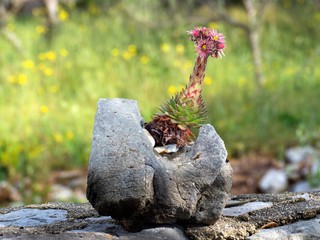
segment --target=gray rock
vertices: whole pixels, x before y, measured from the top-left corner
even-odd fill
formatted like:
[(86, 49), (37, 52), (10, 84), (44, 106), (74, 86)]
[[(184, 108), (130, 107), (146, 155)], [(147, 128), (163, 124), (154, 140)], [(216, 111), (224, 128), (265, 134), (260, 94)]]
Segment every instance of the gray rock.
[(133, 235), (134, 237), (133, 239), (141, 240), (142, 239), (148, 240), (152, 239), (157, 240), (188, 240), (188, 239), (185, 235), (182, 228), (178, 226), (173, 225), (169, 225), (167, 226), (163, 226), (146, 229), (143, 230), (138, 233), (134, 234), (130, 234), (121, 236), (120, 239), (132, 239)]
[[(220, 239), (236, 240), (245, 239), (258, 231), (262, 232), (261, 228), (280, 226), (284, 225), (293, 231), (285, 230), (286, 239), (319, 239), (318, 231), (319, 229), (311, 227), (311, 224), (316, 227), (320, 225), (318, 220), (315, 223), (307, 221), (301, 221), (306, 219), (319, 219), (320, 207), (320, 191), (317, 192), (301, 193), (258, 194), (231, 195), (228, 204), (235, 206), (247, 202), (272, 202), (272, 206), (258, 209), (252, 203), (250, 212), (245, 213), (239, 216), (229, 217), (223, 216), (213, 225), (206, 226), (190, 225), (183, 227), (176, 224), (159, 224), (151, 225), (139, 232), (127, 232), (118, 222), (107, 216), (99, 216), (96, 210), (94, 210), (90, 204), (58, 203), (34, 204), (25, 206), (5, 208), (0, 208), (0, 239), (83, 239), (140, 240), (184, 240), (188, 238), (195, 240)], [(277, 227), (272, 229), (266, 237), (261, 239), (271, 239), (268, 237), (278, 233)], [(29, 224), (30, 217), (37, 220), (38, 224), (36, 225)], [(17, 224), (17, 218), (26, 220)], [(50, 212), (48, 221), (48, 214), (42, 214)], [(24, 214), (26, 209), (29, 214)], [(280, 239), (278, 234), (275, 239)], [(297, 222), (302, 225), (297, 226)], [(283, 232), (283, 228), (278, 228)]]
[(308, 181), (300, 181), (295, 183), (290, 187), (290, 191), (295, 192), (304, 192), (315, 191), (319, 191), (320, 189), (320, 187), (315, 188), (311, 187)]
[(316, 240), (320, 239), (320, 215), (315, 218), (310, 220), (304, 220), (296, 222), (295, 223), (270, 229), (263, 229), (249, 237), (248, 239), (253, 240), (285, 240), (289, 239), (302, 240), (308, 239), (309, 240)]
[(150, 142), (144, 133), (141, 124), (141, 118), (136, 101), (123, 99), (101, 99), (98, 103), (98, 107), (95, 120), (91, 153), (88, 173), (87, 198), (100, 215), (110, 215), (121, 222), (126, 229), (136, 230), (146, 223), (190, 223), (213, 224), (220, 216), (225, 205), (231, 186), (232, 170), (230, 164), (226, 162), (227, 153), (223, 142), (211, 125), (204, 125), (200, 130), (198, 138), (193, 145), (184, 147), (175, 153), (161, 155), (154, 151)]
[(288, 181), (287, 176), (285, 171), (281, 169), (269, 169), (262, 178), (259, 183), (259, 187), (262, 192), (267, 193), (277, 193), (282, 192), (286, 190), (288, 186)]
[(313, 175), (315, 175), (316, 177), (319, 168), (320, 160), (320, 153), (317, 149), (313, 148), (310, 146), (303, 146), (299, 147), (295, 147), (287, 149), (285, 153), (286, 158), (288, 163), (287, 162), (286, 170), (288, 177), (288, 179), (292, 182), (298, 182), (307, 178)]
[(13, 186), (7, 181), (0, 181), (0, 203), (13, 202), (19, 202), (21, 201), (21, 197), (17, 189)]
[(46, 210), (34, 209), (22, 209), (15, 211), (5, 214), (0, 215), (0, 227), (13, 226), (23, 227), (28, 226), (37, 226), (41, 225), (50, 224), (59, 221), (63, 221), (67, 220), (67, 211), (65, 210), (54, 210), (50, 209)]
[(226, 216), (239, 216), (250, 212), (268, 207), (270, 207), (274, 204), (271, 202), (250, 202), (242, 205), (228, 208), (225, 208), (223, 211), (223, 215)]
[(110, 234), (95, 232), (97, 233), (90, 233), (86, 232), (76, 233), (64, 232), (66, 233), (56, 234), (49, 234), (45, 233), (41, 234), (23, 234), (19, 236), (13, 235), (5, 235), (0, 238), (3, 240), (10, 240), (14, 239), (27, 240), (62, 240), (60, 239), (67, 240), (75, 240), (79, 239), (80, 240), (98, 240), (115, 239)]
[(290, 148), (286, 150), (285, 155), (287, 159), (290, 163), (295, 163), (295, 164), (300, 162), (304, 160), (309, 156), (311, 156), (315, 154), (315, 150), (310, 146), (306, 146), (302, 147), (296, 147)]

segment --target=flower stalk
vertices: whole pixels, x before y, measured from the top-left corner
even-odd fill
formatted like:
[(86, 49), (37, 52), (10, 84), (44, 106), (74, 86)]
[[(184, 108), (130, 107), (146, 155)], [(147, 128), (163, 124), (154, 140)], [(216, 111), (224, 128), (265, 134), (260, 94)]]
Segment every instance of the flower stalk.
[(160, 107), (161, 114), (155, 115), (151, 121), (144, 126), (148, 130), (155, 140), (157, 146), (164, 146), (170, 144), (176, 144), (179, 148), (189, 143), (195, 138), (194, 131), (205, 123), (207, 117), (207, 113), (202, 96), (202, 86), (205, 74), (208, 58), (211, 57), (216, 58), (224, 56), (223, 50), (225, 47), (225, 43), (224, 36), (216, 31), (205, 27), (196, 28), (188, 32), (190, 36), (190, 40), (194, 42), (197, 56), (193, 70), (191, 74), (186, 88), (179, 92)]

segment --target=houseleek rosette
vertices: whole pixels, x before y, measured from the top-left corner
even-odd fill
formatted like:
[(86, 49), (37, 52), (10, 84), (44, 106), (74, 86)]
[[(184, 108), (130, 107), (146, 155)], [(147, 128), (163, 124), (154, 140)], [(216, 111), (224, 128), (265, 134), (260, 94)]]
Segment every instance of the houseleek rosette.
[(159, 109), (161, 110), (162, 114), (156, 114), (149, 123), (146, 124), (145, 127), (155, 140), (155, 146), (165, 146), (170, 144), (174, 144), (178, 147), (182, 147), (194, 140), (195, 136), (194, 131), (204, 124), (207, 118), (207, 113), (202, 96), (202, 86), (206, 71), (207, 61), (210, 56), (216, 58), (224, 56), (225, 40), (223, 34), (219, 33), (215, 30), (204, 27), (199, 27), (187, 32), (189, 33), (191, 42), (194, 42), (197, 56), (193, 70), (190, 76), (189, 81), (186, 87), (162, 105)]

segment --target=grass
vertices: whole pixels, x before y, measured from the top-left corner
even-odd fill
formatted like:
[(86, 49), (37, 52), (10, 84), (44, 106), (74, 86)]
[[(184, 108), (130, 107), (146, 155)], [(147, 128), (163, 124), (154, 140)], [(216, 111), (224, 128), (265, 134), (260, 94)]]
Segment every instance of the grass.
[[(165, 11), (159, 11), (154, 15), (150, 8), (156, 7), (151, 0), (149, 5), (139, 8), (130, 3), (113, 5), (104, 12), (92, 4), (87, 10), (66, 9), (59, 15), (62, 21), (50, 42), (43, 37), (46, 30), (43, 26), (41, 14), (36, 12), (34, 18), (13, 18), (9, 20), (7, 28), (18, 35), (24, 46), (22, 53), (15, 51), (9, 43), (0, 37), (0, 107), (1, 111), (0, 138), (0, 179), (7, 179), (22, 189), (26, 189), (24, 197), (25, 201), (46, 201), (47, 186), (50, 182), (49, 173), (55, 170), (78, 168), (86, 168), (89, 156), (94, 116), (98, 99), (120, 97), (138, 100), (142, 115), (148, 121), (153, 113), (158, 112), (157, 107), (187, 83), (195, 58), (193, 47), (187, 38), (186, 31), (194, 27), (192, 22), (178, 21), (174, 24), (167, 19), (160, 21), (165, 16)], [(319, 144), (320, 134), (320, 117), (319, 112), (320, 85), (319, 34), (317, 27), (320, 21), (319, 16), (310, 3), (297, 3), (291, 7), (279, 5), (268, 8), (265, 15), (261, 41), (264, 65), (265, 83), (262, 89), (257, 89), (253, 77), (253, 68), (247, 39), (242, 31), (221, 23), (204, 22), (203, 25), (213, 25), (226, 35), (228, 44), (225, 59), (209, 60), (205, 83), (204, 98), (208, 108), (210, 122), (224, 139), (230, 155), (235, 156), (254, 151), (277, 156), (288, 146), (300, 144)], [(235, 17), (243, 17), (243, 11), (238, 7), (230, 10)]]

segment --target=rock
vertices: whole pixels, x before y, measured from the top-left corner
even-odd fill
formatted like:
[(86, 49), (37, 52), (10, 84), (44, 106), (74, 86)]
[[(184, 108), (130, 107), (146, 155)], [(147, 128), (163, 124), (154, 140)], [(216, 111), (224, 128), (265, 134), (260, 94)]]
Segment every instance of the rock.
[[(317, 179), (316, 175), (317, 176), (320, 163), (320, 152), (314, 148), (309, 146), (304, 147), (297, 147), (291, 148), (286, 151), (286, 158), (288, 163), (286, 167), (286, 171), (290, 182), (296, 183), (299, 187), (303, 186), (299, 182), (304, 181), (308, 178), (313, 178)], [(294, 185), (291, 190), (296, 187)], [(302, 191), (306, 191), (303, 188)], [(302, 190), (297, 190), (300, 191)]]
[(5, 181), (0, 181), (0, 204), (11, 202), (17, 202), (21, 201), (21, 197), (17, 189), (10, 184), (9, 182)]
[(285, 153), (288, 164), (287, 163), (286, 169), (287, 175), (291, 182), (297, 182), (303, 180), (304, 180), (309, 176), (313, 174), (317, 174), (318, 167), (320, 162), (319, 157), (320, 157), (319, 152), (315, 149), (309, 146), (305, 146), (307, 147), (299, 147), (289, 148)]
[(23, 227), (32, 226), (37, 226), (46, 224), (50, 224), (59, 221), (66, 221), (67, 219), (67, 211), (65, 210), (57, 210), (47, 209), (43, 210), (37, 209), (19, 209), (21, 210), (14, 211), (4, 214), (3, 213), (0, 217), (0, 227), (13, 226)]
[(39, 205), (31, 205), (23, 207), (2, 209), (5, 213), (0, 215), (0, 233), (1, 239), (41, 239), (45, 240), (50, 239), (93, 239), (134, 240), (147, 240), (151, 239), (158, 240), (187, 240), (182, 227), (177, 225), (159, 225), (143, 229), (142, 231), (135, 233), (130, 233), (125, 230), (114, 220), (107, 216), (98, 216), (95, 210), (88, 204), (52, 203)]
[(150, 142), (152, 147), (156, 146), (155, 145), (155, 140), (149, 132), (148, 130), (144, 129), (143, 130), (144, 134), (145, 134)]
[(243, 156), (238, 159), (232, 159), (230, 160), (233, 170), (233, 182), (232, 186), (231, 193), (235, 194), (239, 194), (254, 193), (259, 192), (259, 183), (261, 179), (270, 168), (276, 168), (278, 169), (282, 167), (279, 161), (273, 157), (255, 154), (248, 154), (250, 155)]
[(262, 192), (267, 193), (277, 193), (282, 192), (286, 190), (288, 186), (288, 181), (287, 176), (285, 171), (281, 169), (269, 169), (265, 175), (262, 178), (259, 183), (259, 187)]
[[(205, 226), (197, 226), (191, 225), (183, 227), (176, 224), (164, 224), (150, 225), (139, 232), (128, 232), (116, 221), (109, 216), (99, 216), (95, 209), (89, 204), (57, 203), (38, 204), (9, 208), (0, 208), (0, 239), (41, 239), (45, 240), (49, 239), (80, 239), (84, 240), (93, 239), (130, 240), (146, 240), (150, 239), (159, 240), (184, 240), (189, 238), (193, 240), (224, 239), (233, 240), (246, 239), (250, 236), (254, 239), (319, 239), (320, 201), (320, 191), (307, 193), (257, 194), (253, 194), (231, 195), (228, 204), (241, 206), (244, 202), (247, 210), (240, 215), (231, 217), (223, 216), (213, 225)], [(256, 205), (271, 202), (272, 206), (257, 209)], [(286, 238), (280, 238), (279, 233), (283, 233)], [(267, 227), (274, 227), (270, 229), (262, 230)], [(260, 234), (265, 232), (267, 235), (261, 236)]]
[(296, 163), (300, 162), (304, 160), (310, 156), (312, 156), (315, 152), (315, 150), (310, 146), (305, 146), (303, 147), (296, 147), (290, 148), (286, 150), (285, 155), (286, 159), (291, 163)]
[(257, 210), (272, 206), (272, 202), (258, 202), (254, 201), (256, 202), (249, 202), (242, 205), (228, 208), (225, 208), (223, 211), (223, 215), (226, 216), (238, 216)]
[(86, 197), (82, 190), (81, 189), (77, 189), (73, 190), (72, 188), (64, 186), (60, 184), (53, 184), (50, 189), (50, 191), (49, 195), (50, 201), (58, 202), (65, 201), (75, 200), (78, 202), (86, 202)]
[(62, 170), (54, 172), (53, 172), (51, 181), (54, 183), (62, 185), (70, 188), (74, 190), (75, 189), (81, 189), (86, 186), (86, 182), (85, 180), (83, 171), (77, 170), (71, 170), (61, 171)]
[(254, 224), (237, 220), (238, 219), (230, 218), (223, 217), (213, 225), (209, 226), (190, 227), (186, 229), (186, 234), (190, 239), (195, 240), (206, 240), (213, 239), (222, 240), (226, 239), (231, 240), (246, 239), (246, 237), (252, 234), (257, 230)]
[(73, 193), (71, 189), (62, 185), (58, 184), (55, 184), (51, 186), (50, 192), (49, 196), (50, 200), (55, 201), (67, 201), (72, 199), (73, 195)]
[(320, 189), (320, 187), (316, 188), (312, 188), (309, 183), (308, 181), (301, 181), (294, 183), (290, 188), (289, 190), (292, 192), (302, 192), (315, 191), (319, 191)]
[(150, 142), (144, 133), (141, 124), (141, 118), (136, 101), (123, 99), (101, 99), (98, 103), (98, 108), (96, 113), (88, 173), (87, 198), (100, 215), (110, 215), (121, 222), (126, 229), (137, 230), (146, 224), (155, 223), (212, 224), (218, 220), (226, 203), (231, 186), (231, 179), (232, 171), (230, 164), (226, 161), (227, 153), (223, 142), (211, 125), (205, 125), (200, 129), (198, 138), (193, 145), (187, 146), (174, 153), (161, 155), (154, 151)]
[(263, 239), (273, 240), (302, 239), (300, 240), (306, 239), (315, 240), (320, 239), (320, 216), (317, 217), (311, 220), (307, 220), (299, 221), (295, 223), (289, 225), (277, 227), (270, 229), (263, 229), (261, 230), (257, 233), (249, 237), (248, 239), (253, 240), (265, 240)]

